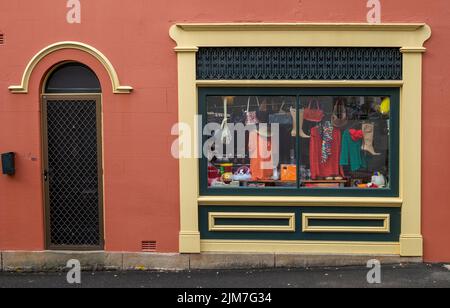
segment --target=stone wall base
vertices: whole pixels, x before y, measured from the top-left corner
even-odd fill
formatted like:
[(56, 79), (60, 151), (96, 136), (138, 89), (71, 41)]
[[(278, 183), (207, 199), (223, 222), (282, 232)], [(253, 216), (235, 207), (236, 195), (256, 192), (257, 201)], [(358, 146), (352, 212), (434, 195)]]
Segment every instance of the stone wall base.
[(413, 263), (423, 263), (422, 258), (404, 258), (397, 256), (335, 255), (274, 254), (226, 254), (216, 253), (194, 254), (166, 254), (144, 253), (98, 252), (73, 252), (47, 251), (35, 252), (13, 251), (0, 252), (0, 271), (24, 271), (28, 272), (47, 271), (56, 271), (67, 270), (66, 265), (69, 260), (74, 259), (79, 260), (83, 270), (90, 271), (117, 270), (163, 270), (172, 271), (195, 270), (242, 269), (298, 268), (323, 267), (366, 266), (368, 260), (377, 259), (384, 265), (389, 265)]

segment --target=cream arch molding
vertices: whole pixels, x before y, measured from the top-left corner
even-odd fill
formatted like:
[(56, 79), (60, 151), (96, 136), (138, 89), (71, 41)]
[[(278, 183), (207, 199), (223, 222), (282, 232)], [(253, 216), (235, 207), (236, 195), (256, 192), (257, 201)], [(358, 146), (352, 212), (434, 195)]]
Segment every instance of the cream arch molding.
[[(195, 116), (197, 112), (197, 87), (202, 86), (289, 86), (376, 87), (400, 87), (402, 103), (401, 116), (400, 169), (400, 194), (398, 198), (380, 198), (262, 197), (199, 196), (199, 161), (194, 158), (181, 158), (179, 162), (180, 204), (180, 229), (179, 240), (181, 253), (215, 252), (219, 251), (250, 252), (342, 253), (375, 254), (399, 254), (406, 257), (421, 257), (423, 253), (423, 238), (421, 232), (421, 153), (422, 54), (426, 51), (424, 44), (431, 36), (431, 28), (425, 24), (317, 24), (231, 23), (220, 24), (175, 24), (170, 29), (170, 36), (177, 44), (175, 50), (178, 55), (179, 121), (196, 127)], [(266, 245), (249, 241), (208, 241), (200, 239), (198, 209), (200, 205), (220, 205), (277, 206), (289, 205), (326, 206), (360, 206), (377, 207), (396, 206), (402, 208), (402, 229), (399, 243), (358, 243), (292, 242), (271, 242)], [(204, 81), (196, 80), (196, 54), (200, 47), (297, 47), (399, 47), (403, 54), (403, 81), (316, 81), (304, 80), (284, 81), (222, 80)], [(195, 137), (191, 137), (195, 148), (197, 148)]]
[(21, 84), (10, 86), (9, 89), (11, 93), (20, 94), (24, 94), (28, 93), (29, 87), (29, 81), (32, 73), (39, 62), (48, 55), (54, 52), (65, 49), (71, 49), (86, 52), (94, 57), (104, 66), (108, 73), (112, 83), (113, 93), (118, 94), (128, 94), (132, 92), (133, 88), (129, 86), (121, 86), (117, 73), (112, 64), (105, 55), (95, 48), (89, 45), (78, 42), (66, 41), (64, 42), (60, 42), (47, 46), (36, 54), (29, 62), (23, 74)]

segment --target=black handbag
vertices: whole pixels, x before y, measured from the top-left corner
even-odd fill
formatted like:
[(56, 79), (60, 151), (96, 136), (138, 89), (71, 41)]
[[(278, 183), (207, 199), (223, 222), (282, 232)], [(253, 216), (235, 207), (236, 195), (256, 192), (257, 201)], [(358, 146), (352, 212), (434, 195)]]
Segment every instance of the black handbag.
[(291, 115), (290, 113), (283, 110), (283, 108), (285, 104), (283, 103), (278, 113), (270, 114), (269, 117), (269, 124), (274, 124), (276, 123), (282, 125), (291, 125), (293, 124), (293, 120)]

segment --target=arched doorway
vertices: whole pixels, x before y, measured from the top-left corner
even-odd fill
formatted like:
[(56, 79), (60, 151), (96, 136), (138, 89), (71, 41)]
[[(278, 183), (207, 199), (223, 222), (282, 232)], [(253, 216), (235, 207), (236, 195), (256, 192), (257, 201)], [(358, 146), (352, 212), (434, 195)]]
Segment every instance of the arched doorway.
[(89, 67), (77, 62), (66, 62), (55, 66), (48, 74), (43, 84), (42, 105), (44, 174), (46, 221), (46, 248), (54, 250), (104, 250), (103, 227), (103, 201), (102, 160), (101, 85), (96, 75)]

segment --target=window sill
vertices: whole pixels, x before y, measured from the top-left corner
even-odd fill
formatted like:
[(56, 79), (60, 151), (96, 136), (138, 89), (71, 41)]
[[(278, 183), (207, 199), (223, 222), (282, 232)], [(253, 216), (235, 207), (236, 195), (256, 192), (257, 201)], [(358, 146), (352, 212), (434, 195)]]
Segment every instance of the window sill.
[(199, 206), (210, 205), (233, 206), (241, 205), (252, 206), (319, 206), (317, 207), (327, 206), (371, 207), (401, 207), (403, 203), (403, 198), (378, 198), (372, 197), (368, 198), (360, 197), (312, 197), (308, 197), (262, 196), (201, 196), (197, 199)]

